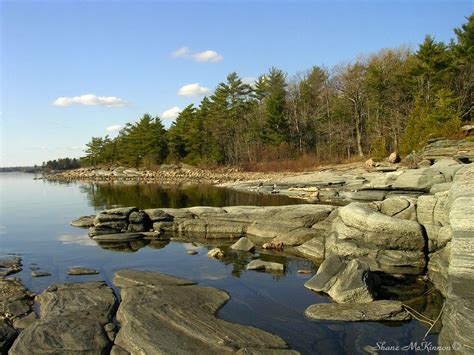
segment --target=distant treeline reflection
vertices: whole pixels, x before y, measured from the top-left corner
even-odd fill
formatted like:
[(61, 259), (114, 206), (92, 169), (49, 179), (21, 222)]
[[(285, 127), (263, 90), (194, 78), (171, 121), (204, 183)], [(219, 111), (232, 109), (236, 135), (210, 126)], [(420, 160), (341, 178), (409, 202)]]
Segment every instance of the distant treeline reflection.
[(90, 205), (98, 210), (110, 208), (117, 206), (136, 206), (141, 209), (162, 207), (163, 208), (181, 208), (195, 206), (213, 206), (217, 207), (237, 205), (255, 205), (259, 206), (284, 205), (304, 203), (304, 201), (283, 196), (275, 195), (265, 195), (243, 192), (217, 187), (210, 185), (188, 185), (184, 186), (174, 185), (146, 184), (132, 183), (93, 183), (80, 186), (81, 191), (87, 195)]

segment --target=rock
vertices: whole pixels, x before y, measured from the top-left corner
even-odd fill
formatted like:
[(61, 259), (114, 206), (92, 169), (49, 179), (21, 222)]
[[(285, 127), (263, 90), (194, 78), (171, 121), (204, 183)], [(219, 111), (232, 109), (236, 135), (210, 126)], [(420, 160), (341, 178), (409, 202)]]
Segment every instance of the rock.
[(83, 228), (88, 228), (93, 226), (94, 224), (95, 215), (90, 215), (88, 216), (83, 216), (71, 222), (71, 226)]
[(19, 280), (15, 279), (0, 279), (0, 319), (5, 319), (14, 320), (31, 312), (31, 307), (33, 295), (23, 286)]
[(195, 250), (188, 250), (187, 253), (189, 255), (196, 255), (199, 253)]
[(417, 221), (416, 208), (416, 204), (417, 200), (413, 198), (405, 197), (391, 197), (382, 201), (380, 211), (384, 214), (388, 216), (397, 218), (402, 219)]
[(115, 273), (113, 280), (113, 284), (118, 287), (123, 288), (138, 286), (144, 286), (148, 285), (150, 286), (165, 285), (184, 286), (197, 284), (190, 280), (185, 279), (181, 278), (177, 278), (164, 274), (153, 272), (134, 270), (128, 269), (124, 269), (119, 271)]
[(148, 221), (149, 220), (149, 216), (143, 211), (133, 211), (135, 212), (131, 212), (128, 219), (130, 223), (143, 223)]
[(79, 315), (69, 316), (40, 319), (24, 330), (21, 333), (14, 343), (9, 352), (10, 355), (19, 355), (35, 353), (38, 354), (70, 354), (74, 353), (87, 354), (105, 354), (107, 349), (110, 347), (110, 342), (99, 322), (95, 321), (90, 318), (84, 318)]
[(20, 272), (22, 268), (21, 258), (19, 257), (7, 255), (1, 255), (0, 253), (0, 277), (4, 277), (13, 274)]
[(392, 164), (399, 163), (401, 159), (397, 152), (392, 152), (389, 157), (388, 160), (388, 162)]
[(295, 248), (299, 255), (301, 255), (309, 259), (314, 261), (319, 262), (323, 260), (325, 255), (325, 238), (316, 237)]
[(14, 328), (17, 329), (22, 330), (26, 328), (32, 324), (38, 319), (35, 313), (33, 312), (31, 312), (24, 316), (19, 318), (15, 319), (13, 323)]
[(127, 227), (127, 232), (130, 233), (138, 233), (145, 232), (149, 231), (150, 228), (147, 225), (139, 223), (129, 223)]
[(305, 287), (317, 292), (323, 292), (328, 293), (335, 302), (342, 303), (368, 303), (374, 300), (373, 282), (373, 277), (367, 264), (355, 259), (347, 262), (334, 255), (326, 259), (321, 265), (316, 275), (311, 279), (305, 283)]
[(3, 354), (7, 354), (8, 350), (13, 342), (17, 335), (16, 331), (4, 320), (0, 319), (0, 353)]
[(74, 276), (77, 275), (90, 275), (99, 274), (99, 271), (98, 271), (94, 269), (82, 267), (70, 267), (68, 270), (67, 274), (70, 275)]
[(429, 144), (422, 149), (419, 153), (421, 159), (426, 159), (436, 161), (447, 158), (453, 158), (458, 159), (466, 163), (470, 162), (474, 162), (474, 142), (467, 139), (461, 140), (457, 140), (439, 139)]
[(247, 270), (257, 270), (275, 272), (280, 272), (280, 273), (284, 271), (284, 265), (279, 263), (265, 261), (259, 260), (252, 260), (251, 262), (247, 264), (246, 269)]
[(143, 239), (143, 234), (139, 233), (115, 233), (113, 234), (109, 234), (97, 235), (93, 237), (94, 240), (100, 242), (120, 242), (131, 241), (141, 239)]
[(176, 218), (194, 218), (194, 215), (186, 209), (147, 209), (143, 211), (149, 216), (149, 217), (152, 222), (172, 222)]
[(63, 317), (67, 315), (86, 317), (93, 319), (101, 324), (105, 324), (109, 322), (115, 310), (117, 302), (113, 290), (106, 285), (102, 280), (97, 282), (56, 284), (49, 287), (38, 296), (38, 300), (41, 304), (40, 313), (41, 318)]
[(59, 284), (50, 286), (37, 297), (41, 305), (40, 310), (40, 319), (35, 321), (23, 330), (10, 349), (11, 355), (30, 353), (33, 348), (36, 353), (46, 354), (51, 353), (68, 353), (101, 354), (110, 348), (110, 342), (102, 325), (109, 323), (116, 308), (116, 299), (112, 289), (103, 282), (89, 282), (91, 283)]
[(398, 301), (382, 300), (368, 303), (360, 303), (356, 304), (352, 303), (346, 304), (316, 304), (312, 305), (306, 309), (305, 314), (308, 318), (315, 320), (344, 321), (406, 321), (411, 319), (410, 314), (403, 309), (402, 303)]
[(289, 232), (283, 233), (277, 237), (272, 240), (273, 243), (282, 243), (283, 245), (294, 246), (302, 245), (306, 242), (315, 238), (324, 239), (324, 234), (327, 232), (323, 228), (319, 229), (314, 228), (314, 224), (311, 228), (306, 228), (304, 227), (295, 229)]
[(219, 259), (222, 259), (224, 256), (224, 252), (219, 248), (213, 248), (207, 253), (208, 257)]
[(31, 274), (32, 277), (45, 277), (50, 276), (52, 275), (48, 272), (42, 271), (32, 271)]
[(344, 228), (340, 231), (346, 234), (343, 239), (356, 239), (385, 249), (406, 250), (422, 250), (425, 243), (421, 226), (417, 222), (408, 220), (401, 223), (397, 218), (392, 218), (381, 213), (373, 210), (366, 205), (352, 203), (339, 209), (339, 217), (343, 223), (348, 228)]
[(255, 246), (249, 239), (245, 237), (241, 237), (239, 240), (230, 247), (231, 249), (245, 251), (249, 252), (253, 250), (254, 250)]
[(364, 165), (366, 169), (370, 169), (374, 168), (375, 164), (376, 163), (372, 160), (374, 159), (368, 159), (365, 163)]
[(111, 355), (130, 355), (130, 353), (119, 346), (114, 344), (112, 347), (110, 354)]
[(443, 326), (439, 336), (439, 344), (446, 347), (454, 342), (463, 345), (459, 352), (469, 354), (474, 353), (474, 341), (472, 337), (474, 326), (474, 319), (472, 315), (472, 309), (474, 309), (474, 276), (472, 272), (474, 265), (474, 221), (472, 217), (474, 213), (474, 165), (470, 164), (456, 174), (453, 185), (449, 192), (445, 207), (449, 212), (449, 222), (452, 229), (452, 238), (450, 244), (449, 263), (447, 275), (446, 296), (446, 305), (442, 317)]
[(137, 273), (139, 280), (136, 286), (121, 288), (122, 302), (117, 313), (117, 320), (122, 324), (114, 343), (129, 353), (136, 353), (140, 352), (150, 354), (175, 352), (178, 348), (180, 353), (232, 353), (244, 348), (249, 348), (258, 353), (265, 351), (276, 351), (286, 349), (287, 345), (281, 338), (255, 328), (238, 324), (233, 324), (215, 317), (217, 310), (230, 298), (225, 292), (212, 288), (186, 284), (187, 280), (175, 279), (174, 285), (171, 277), (166, 276), (166, 284), (159, 284), (163, 276), (158, 273), (147, 273), (146, 278), (151, 279), (153, 274), (158, 278), (152, 285), (139, 285), (142, 279)]
[(102, 235), (106, 235), (122, 233), (120, 229), (116, 229), (97, 227), (90, 227), (88, 233), (89, 237), (92, 237)]
[(303, 274), (308, 275), (306, 274), (311, 274), (313, 273), (311, 269), (298, 269), (298, 271), (296, 271), (300, 274)]

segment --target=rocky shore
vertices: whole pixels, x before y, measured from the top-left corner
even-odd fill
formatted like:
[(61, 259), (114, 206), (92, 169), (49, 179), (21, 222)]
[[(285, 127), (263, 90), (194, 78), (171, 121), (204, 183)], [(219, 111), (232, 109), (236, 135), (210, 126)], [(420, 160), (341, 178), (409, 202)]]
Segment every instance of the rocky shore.
[[(308, 204), (268, 207), (247, 206), (138, 209), (134, 206), (104, 210), (95, 216), (84, 216), (72, 222), (73, 226), (87, 228), (91, 239), (105, 249), (126, 250), (147, 242), (162, 247), (171, 240), (228, 241), (230, 250), (215, 248), (208, 252), (210, 258), (222, 259), (231, 250), (253, 253), (255, 257), (246, 266), (247, 270), (276, 273), (284, 272), (285, 265), (260, 258), (265, 253), (295, 255), (308, 259), (318, 266), (318, 272), (304, 284), (307, 289), (330, 296), (331, 304), (313, 304), (306, 309), (305, 316), (313, 321), (373, 321), (402, 322), (415, 318), (427, 324), (427, 332), (439, 332), (439, 345), (451, 353), (470, 354), (474, 352), (474, 316), (474, 275), (474, 167), (470, 145), (457, 144), (455, 149), (438, 140), (425, 149), (416, 170), (391, 163), (365, 168), (330, 169), (301, 175), (228, 183), (227, 187), (263, 193), (279, 193), (308, 200)], [(99, 354), (176, 353), (220, 353), (235, 352), (249, 354), (293, 352), (281, 338), (251, 327), (230, 323), (215, 317), (216, 311), (230, 298), (225, 292), (197, 285), (192, 281), (156, 273), (133, 270), (119, 270), (112, 283), (120, 290), (120, 297), (104, 282), (52, 285), (35, 298), (40, 305), (39, 320), (33, 310), (33, 296), (16, 279), (6, 278), (21, 269), (21, 259), (12, 257), (1, 262), (0, 311), (0, 351), (20, 354), (36, 349), (41, 353), (54, 353), (61, 349), (73, 352)], [(435, 310), (426, 308), (424, 298), (442, 294), (443, 305)]]

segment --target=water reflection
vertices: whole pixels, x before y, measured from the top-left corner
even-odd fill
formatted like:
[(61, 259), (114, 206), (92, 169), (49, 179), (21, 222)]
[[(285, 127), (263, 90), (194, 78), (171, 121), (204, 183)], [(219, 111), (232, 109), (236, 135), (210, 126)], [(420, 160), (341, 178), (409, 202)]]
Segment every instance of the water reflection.
[(217, 207), (239, 205), (255, 205), (259, 206), (286, 205), (304, 203), (304, 200), (294, 199), (281, 195), (259, 195), (255, 193), (251, 193), (243, 192), (221, 188), (210, 185), (173, 185), (147, 184), (139, 184), (135, 182), (116, 182), (112, 183), (99, 183), (81, 184), (79, 187), (82, 192), (85, 193), (90, 204), (97, 209), (104, 209), (116, 206), (136, 206), (142, 209), (158, 207), (169, 208), (181, 208), (193, 206), (213, 206)]

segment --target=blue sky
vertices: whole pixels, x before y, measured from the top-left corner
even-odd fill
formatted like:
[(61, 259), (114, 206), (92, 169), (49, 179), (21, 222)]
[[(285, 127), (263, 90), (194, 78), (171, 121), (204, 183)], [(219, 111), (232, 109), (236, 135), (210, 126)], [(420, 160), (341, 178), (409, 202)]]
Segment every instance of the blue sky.
[(353, 59), (358, 55), (404, 44), (416, 48), (427, 33), (447, 42), (453, 35), (453, 28), (461, 25), (474, 8), (474, 1), (375, 1), (98, 1), (42, 1), (2, 0), (1, 5), (1, 139), (0, 166), (30, 165), (54, 158), (81, 156), (84, 145), (93, 136), (104, 136), (108, 127), (112, 136), (119, 125), (136, 120), (145, 112), (166, 117), (164, 124), (169, 126), (175, 113), (190, 103), (198, 102), (202, 96), (192, 96), (209, 92), (231, 72), (236, 71), (243, 77), (252, 78), (267, 71), (272, 65), (282, 69), (291, 75), (315, 65), (332, 65)]

